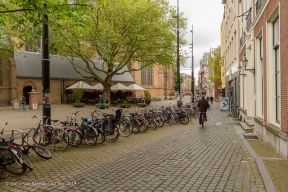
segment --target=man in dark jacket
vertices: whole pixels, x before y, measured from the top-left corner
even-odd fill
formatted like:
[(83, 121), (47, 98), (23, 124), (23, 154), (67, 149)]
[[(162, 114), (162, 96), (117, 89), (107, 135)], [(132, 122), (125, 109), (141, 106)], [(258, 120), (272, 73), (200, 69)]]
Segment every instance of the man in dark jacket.
[[(199, 112), (205, 112), (205, 119), (207, 122), (207, 113), (206, 115), (207, 110), (209, 107), (209, 105), (207, 101), (203, 95), (201, 99), (201, 100), (198, 101), (198, 105), (197, 105), (199, 108)], [(201, 125), (201, 116), (199, 116), (199, 122)]]

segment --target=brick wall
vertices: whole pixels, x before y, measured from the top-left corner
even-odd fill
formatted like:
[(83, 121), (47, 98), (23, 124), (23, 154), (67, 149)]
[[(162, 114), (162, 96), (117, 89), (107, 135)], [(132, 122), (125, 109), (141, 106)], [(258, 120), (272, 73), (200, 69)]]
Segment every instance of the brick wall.
[(280, 51), (281, 49), (280, 57), (281, 67), (280, 71), (281, 75), (281, 130), (284, 131), (288, 130), (288, 62), (287, 64), (288, 58), (288, 7), (288, 0), (281, 0), (280, 3)]
[(264, 77), (264, 121), (267, 122), (267, 64), (268, 66), (266, 54), (267, 46), (266, 48), (267, 42), (266, 35), (267, 28), (266, 23), (272, 13), (279, 4), (279, 8), (280, 34), (280, 64), (281, 70), (280, 68), (281, 78), (281, 130), (284, 131), (288, 129), (288, 66), (287, 64), (288, 56), (287, 52), (288, 48), (288, 10), (287, 6), (288, 4), (288, 0), (271, 0), (268, 4), (267, 8), (264, 11), (259, 20), (255, 25), (254, 30), (254, 38), (262, 29), (263, 49), (263, 55)]

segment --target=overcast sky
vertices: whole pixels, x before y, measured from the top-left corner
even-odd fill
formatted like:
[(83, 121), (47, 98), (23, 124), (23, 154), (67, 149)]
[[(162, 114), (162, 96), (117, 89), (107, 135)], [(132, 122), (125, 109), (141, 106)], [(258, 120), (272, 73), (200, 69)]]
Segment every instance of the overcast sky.
[[(220, 44), (220, 25), (222, 21), (224, 11), (224, 7), (221, 0), (179, 0), (179, 12), (183, 12), (185, 17), (187, 18), (187, 22), (186, 39), (188, 43), (185, 47), (185, 49), (191, 52), (190, 45), (188, 45), (192, 43), (192, 34), (190, 31), (193, 24), (193, 36), (194, 64), (194, 76), (197, 82), (198, 78), (199, 64), (204, 52), (209, 52), (210, 47), (215, 48)], [(173, 5), (177, 8), (177, 0), (169, 0), (170, 4)], [(190, 56), (190, 58), (185, 65), (188, 68), (190, 68), (192, 64)], [(180, 71), (191, 75), (191, 70), (182, 70)]]

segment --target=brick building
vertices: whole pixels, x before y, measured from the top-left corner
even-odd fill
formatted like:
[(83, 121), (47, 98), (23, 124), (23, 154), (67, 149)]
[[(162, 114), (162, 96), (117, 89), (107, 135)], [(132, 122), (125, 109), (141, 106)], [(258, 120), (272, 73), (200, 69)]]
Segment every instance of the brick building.
[[(0, 100), (0, 105), (10, 105), (14, 99), (20, 98), (22, 94), (26, 95), (27, 101), (29, 104), (29, 91), (30, 93), (33, 87), (40, 94), (38, 103), (41, 104), (42, 98), (42, 54), (35, 52), (16, 51), (13, 53), (2, 53), (0, 57), (0, 66), (1, 70), (0, 75), (0, 91), (1, 95)], [(172, 95), (174, 96), (175, 92), (174, 87), (174, 73), (172, 69), (168, 69), (160, 66), (155, 66), (149, 70), (148, 68), (138, 71), (121, 75), (115, 75), (112, 79), (112, 83), (117, 83), (119, 82), (127, 86), (134, 82), (150, 91), (152, 96), (156, 97), (160, 97)], [(69, 95), (71, 94), (71, 90), (66, 90), (64, 89), (80, 80), (84, 81), (92, 86), (97, 84), (98, 82), (92, 79), (85, 79), (75, 71), (68, 60), (59, 56), (51, 56), (50, 60), (51, 98), (51, 103), (66, 103), (69, 99)], [(96, 91), (86, 91), (84, 97), (89, 98), (97, 98), (100, 92)], [(143, 91), (135, 91), (136, 96), (144, 95)], [(133, 93), (123, 92), (124, 96)], [(76, 60), (76, 62), (81, 63), (81, 59)], [(97, 63), (101, 64), (101, 61), (94, 61)], [(105, 75), (98, 72), (98, 75)], [(114, 96), (115, 92), (110, 95)]]
[[(227, 17), (229, 13), (233, 12), (236, 17), (232, 17), (232, 21), (236, 21), (239, 28), (236, 32), (238, 38), (241, 46), (233, 46), (234, 52), (224, 54), (227, 63), (227, 58), (236, 53), (239, 55), (239, 63), (238, 72), (240, 76), (239, 82), (240, 88), (240, 113), (242, 120), (255, 129), (257, 133), (262, 139), (266, 141), (278, 152), (283, 156), (288, 157), (288, 136), (286, 131), (288, 130), (288, 116), (286, 111), (287, 107), (288, 89), (287, 81), (288, 75), (287, 59), (288, 33), (288, 0), (244, 0), (240, 1), (222, 0), (225, 5), (224, 17)], [(227, 25), (225, 29), (227, 33)]]

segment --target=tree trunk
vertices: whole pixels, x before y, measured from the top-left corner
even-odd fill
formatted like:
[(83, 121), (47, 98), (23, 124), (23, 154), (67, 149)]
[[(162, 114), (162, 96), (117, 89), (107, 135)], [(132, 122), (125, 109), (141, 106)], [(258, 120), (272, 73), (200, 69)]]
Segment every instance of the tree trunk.
[(111, 104), (109, 103), (111, 103), (110, 98), (111, 87), (111, 83), (112, 77), (110, 78), (106, 81), (103, 83), (103, 88), (104, 86), (103, 91), (103, 96), (105, 103)]

